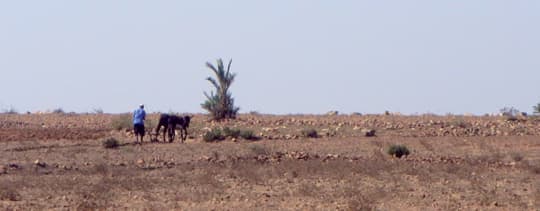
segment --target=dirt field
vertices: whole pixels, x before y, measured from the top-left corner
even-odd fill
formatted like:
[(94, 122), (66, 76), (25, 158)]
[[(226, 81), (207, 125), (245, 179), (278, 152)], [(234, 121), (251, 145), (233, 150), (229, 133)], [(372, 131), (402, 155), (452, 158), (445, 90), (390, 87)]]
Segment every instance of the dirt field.
[[(186, 143), (150, 143), (148, 137), (143, 145), (133, 145), (134, 138), (125, 122), (129, 125), (129, 115), (87, 114), (72, 114), (16, 115), (0, 114), (0, 210), (82, 209), (215, 210), (396, 210), (400, 209), (413, 210), (540, 210), (540, 119), (531, 117), (512, 119), (500, 117), (357, 115), (241, 115), (234, 121), (217, 123), (208, 121), (204, 115), (195, 115), (189, 131), (190, 136)], [(213, 143), (205, 143), (201, 137), (207, 130), (224, 127), (251, 130), (262, 139), (255, 141), (229, 139)], [(404, 144), (412, 151), (410, 156), (399, 159), (388, 155), (386, 151), (391, 144)], [(102, 146), (103, 139), (114, 137), (120, 141), (120, 147), (108, 150)], [(315, 129), (319, 138), (308, 138), (301, 135), (304, 129)], [(366, 137), (362, 129), (376, 129), (376, 137)], [(149, 127), (157, 122), (157, 113), (149, 117)]]

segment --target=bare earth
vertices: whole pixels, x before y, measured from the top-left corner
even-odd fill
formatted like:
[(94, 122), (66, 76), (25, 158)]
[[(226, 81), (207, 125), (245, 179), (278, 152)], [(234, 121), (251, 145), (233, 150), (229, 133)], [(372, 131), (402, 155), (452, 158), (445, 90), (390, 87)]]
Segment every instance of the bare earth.
[[(434, 210), (540, 210), (540, 118), (524, 117), (511, 121), (504, 117), (425, 116), (345, 115), (240, 115), (237, 120), (218, 123), (208, 121), (205, 115), (195, 115), (189, 131), (190, 136), (186, 143), (150, 143), (148, 136), (144, 145), (135, 145), (132, 133), (126, 129), (117, 130), (118, 123), (128, 115), (88, 114), (66, 114), (22, 115), (0, 114), (0, 210), (142, 209), (147, 210)], [(253, 131), (263, 139), (258, 141), (236, 140), (229, 139), (214, 143), (205, 143), (201, 135), (210, 128), (226, 127)], [(412, 151), (410, 156), (399, 159), (388, 155), (386, 151), (391, 144), (404, 144)], [(102, 141), (111, 136), (121, 141), (120, 147), (108, 150), (102, 146)], [(309, 138), (301, 136), (304, 129), (316, 129), (320, 138)], [(361, 129), (376, 129), (376, 137), (365, 137)], [(152, 114), (148, 121), (150, 126), (157, 121), (157, 114)]]

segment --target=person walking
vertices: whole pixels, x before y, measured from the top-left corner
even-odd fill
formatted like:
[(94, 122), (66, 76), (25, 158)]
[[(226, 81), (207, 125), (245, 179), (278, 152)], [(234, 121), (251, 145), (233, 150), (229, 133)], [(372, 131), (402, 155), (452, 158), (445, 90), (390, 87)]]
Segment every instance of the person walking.
[[(145, 133), (144, 120), (145, 122), (146, 113), (144, 109), (144, 105), (142, 104), (140, 104), (138, 109), (135, 110), (133, 114), (133, 119), (134, 131), (136, 138), (136, 143), (142, 144)], [(139, 142), (139, 138), (140, 136), (140, 140)]]

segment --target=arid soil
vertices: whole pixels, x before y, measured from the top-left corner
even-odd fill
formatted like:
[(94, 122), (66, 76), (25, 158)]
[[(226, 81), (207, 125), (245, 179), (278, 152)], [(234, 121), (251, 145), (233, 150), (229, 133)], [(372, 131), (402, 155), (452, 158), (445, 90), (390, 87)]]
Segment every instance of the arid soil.
[[(490, 210), (540, 210), (540, 119), (533, 117), (508, 118), (500, 117), (355, 115), (240, 115), (238, 119), (225, 122), (210, 122), (205, 115), (195, 115), (189, 131), (190, 135), (186, 143), (150, 142), (149, 137), (143, 145), (135, 145), (133, 135), (129, 129), (130, 115), (90, 114), (0, 114), (0, 210), (31, 210), (56, 209), (61, 210), (84, 209), (213, 210)], [(213, 128), (225, 127), (250, 130), (262, 139), (250, 142), (239, 138), (210, 143), (203, 142), (202, 135)], [(392, 144), (403, 144), (411, 150), (411, 155), (400, 159), (390, 156), (385, 152)], [(102, 144), (106, 138), (114, 138), (120, 141), (120, 146), (113, 149), (104, 148)], [(302, 130), (315, 129), (319, 138), (303, 137)], [(147, 123), (151, 128), (157, 121), (158, 114), (151, 114)], [(366, 137), (364, 129), (375, 129), (376, 137)]]

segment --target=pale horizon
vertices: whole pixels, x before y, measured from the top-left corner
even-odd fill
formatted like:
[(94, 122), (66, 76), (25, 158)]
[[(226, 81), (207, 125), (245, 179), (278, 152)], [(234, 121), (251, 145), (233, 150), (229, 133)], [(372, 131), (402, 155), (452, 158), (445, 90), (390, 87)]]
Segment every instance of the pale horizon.
[(322, 114), (334, 110), (344, 113), (380, 114), (387, 111), (405, 114), (476, 114), (495, 113), (505, 107), (513, 107), (523, 112), (532, 113), (533, 106), (540, 102), (540, 27), (540, 2), (532, 0), (514, 1), (494, 0), (441, 2), (437, 1), (310, 1), (306, 0), (261, 2), (245, 1), (148, 2), (144, 1), (8, 1), (0, 3), (0, 69), (1, 77), (0, 111), (13, 108), (20, 113), (62, 109), (67, 112), (87, 113), (101, 108), (105, 113), (130, 113), (143, 102), (149, 112), (205, 113), (200, 105), (205, 99), (203, 92), (211, 92), (212, 86), (204, 79), (213, 73), (204, 65), (221, 57), (224, 61), (233, 60), (231, 70), (238, 75), (230, 90), (241, 113), (257, 112), (267, 114)]

